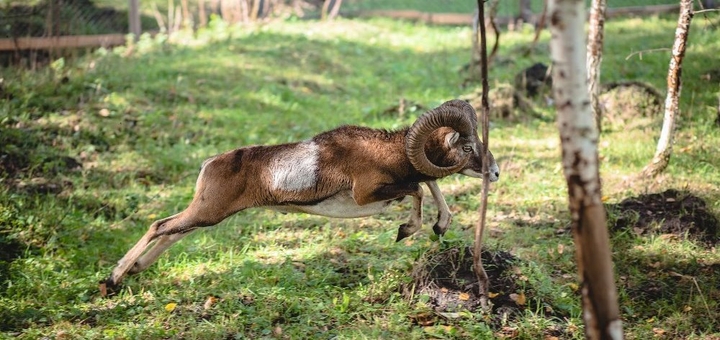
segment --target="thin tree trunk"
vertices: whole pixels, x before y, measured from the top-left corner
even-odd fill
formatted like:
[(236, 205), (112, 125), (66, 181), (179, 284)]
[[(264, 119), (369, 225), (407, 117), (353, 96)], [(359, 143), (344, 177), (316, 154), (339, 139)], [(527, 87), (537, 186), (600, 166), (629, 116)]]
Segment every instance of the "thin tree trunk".
[(262, 0), (254, 0), (250, 14), (250, 20), (253, 22), (257, 21), (258, 17), (258, 13), (260, 9), (260, 1)]
[(693, 0), (681, 0), (680, 13), (676, 30), (671, 59), (669, 65), (667, 80), (667, 94), (665, 102), (663, 126), (655, 154), (650, 164), (645, 167), (642, 172), (642, 176), (648, 176), (653, 177), (663, 172), (668, 166), (672, 153), (672, 146), (675, 132), (676, 120), (679, 110), (679, 99), (681, 92), (681, 81), (682, 63), (685, 53), (693, 11)]
[[(480, 59), (480, 69), (482, 86), (481, 107), (481, 122), (482, 126), (483, 156), (482, 170), (483, 174), (483, 183), (481, 195), (481, 205), (479, 209), (480, 218), (475, 229), (473, 253), (473, 269), (478, 280), (479, 292), (482, 309), (488, 309), (489, 278), (483, 267), (481, 256), (483, 235), (485, 226), (489, 185), (489, 159), (488, 155), (489, 141), (489, 109), (488, 96), (489, 90), (488, 79), (488, 66), (486, 34), (486, 28), (484, 24), (479, 25), (480, 47), (479, 55)], [(477, 18), (479, 23), (483, 23), (484, 13), (484, 0), (477, 0), (478, 12)]]
[(335, 0), (334, 4), (328, 16), (329, 19), (332, 20), (336, 18), (339, 12), (342, 2), (342, 0)]
[(198, 11), (199, 23), (199, 27), (206, 27), (207, 25), (207, 16), (205, 8), (205, 0), (198, 0)]
[(321, 20), (327, 20), (328, 10), (331, 1), (333, 0), (325, 0), (323, 3), (321, 10)]
[(526, 23), (530, 23), (532, 20), (533, 12), (532, 14), (531, 1), (529, 0), (519, 0), (519, 10), (518, 17), (519, 21)]
[(548, 9), (552, 39), (550, 43), (550, 48), (553, 65), (553, 92), (558, 113), (558, 124), (561, 140), (563, 168), (568, 187), (569, 204), (582, 296), (583, 316), (587, 339), (622, 339), (623, 337), (613, 273), (610, 247), (605, 210), (601, 200), (601, 187), (598, 166), (598, 134), (590, 108), (590, 102), (588, 96), (584, 26), (585, 20), (584, 0), (550, 0)]
[(188, 3), (188, 0), (181, 0), (182, 14), (182, 25), (184, 28), (193, 27), (193, 22), (192, 24), (193, 19), (191, 16)]
[(592, 0), (589, 26), (587, 59), (588, 71), (588, 81), (592, 112), (595, 118), (596, 126), (600, 133), (602, 130), (602, 116), (599, 98), (601, 86), (600, 81), (601, 66), (603, 47), (606, 0)]
[(538, 41), (541, 33), (545, 26), (546, 17), (547, 17), (548, 0), (544, 0), (543, 4), (543, 8), (535, 28), (535, 34), (531, 46), (526, 54), (527, 57), (534, 51)]

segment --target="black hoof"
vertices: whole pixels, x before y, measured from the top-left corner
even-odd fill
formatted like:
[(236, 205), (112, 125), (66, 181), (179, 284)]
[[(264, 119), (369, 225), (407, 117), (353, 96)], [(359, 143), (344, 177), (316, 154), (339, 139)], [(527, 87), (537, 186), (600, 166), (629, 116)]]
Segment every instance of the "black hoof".
[(447, 230), (447, 228), (441, 228), (437, 222), (436, 224), (434, 224), (433, 228), (432, 228), (435, 234), (439, 236), (443, 236)]
[(103, 297), (110, 297), (116, 295), (120, 290), (121, 289), (121, 285), (116, 283), (109, 278), (106, 279), (99, 282), (99, 287), (100, 295)]
[(407, 224), (403, 224), (399, 226), (397, 235), (396, 242), (398, 242), (412, 235), (407, 229), (408, 229), (408, 225)]

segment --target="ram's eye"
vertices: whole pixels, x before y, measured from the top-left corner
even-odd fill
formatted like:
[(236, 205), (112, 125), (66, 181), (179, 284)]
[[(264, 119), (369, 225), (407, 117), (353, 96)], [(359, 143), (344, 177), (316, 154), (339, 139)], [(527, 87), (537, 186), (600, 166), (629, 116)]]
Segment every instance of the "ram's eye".
[(462, 149), (464, 152), (468, 153), (472, 152), (472, 148), (473, 147), (465, 145), (467, 146), (463, 146)]

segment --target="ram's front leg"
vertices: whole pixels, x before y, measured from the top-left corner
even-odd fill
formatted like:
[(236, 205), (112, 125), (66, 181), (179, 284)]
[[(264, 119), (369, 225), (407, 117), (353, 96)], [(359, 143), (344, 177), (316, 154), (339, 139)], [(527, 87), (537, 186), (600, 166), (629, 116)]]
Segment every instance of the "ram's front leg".
[(449, 208), (439, 187), (436, 181), (427, 181), (426, 184), (430, 190), (437, 207), (438, 211), (438, 219), (433, 228), (434, 233), (439, 236), (444, 235), (450, 225), (452, 218)]

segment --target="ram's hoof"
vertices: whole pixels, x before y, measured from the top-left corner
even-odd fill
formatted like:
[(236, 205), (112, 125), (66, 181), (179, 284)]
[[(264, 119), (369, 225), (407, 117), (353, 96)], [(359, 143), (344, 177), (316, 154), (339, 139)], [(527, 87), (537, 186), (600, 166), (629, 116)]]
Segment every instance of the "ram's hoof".
[(408, 224), (404, 223), (405, 224), (400, 225), (398, 229), (398, 233), (397, 235), (396, 242), (398, 242), (412, 235), (414, 233), (408, 230), (409, 228)]
[(440, 227), (439, 223), (435, 223), (432, 229), (435, 234), (439, 236), (443, 236), (447, 230), (449, 228), (445, 227), (446, 228)]
[(116, 295), (119, 291), (121, 287), (121, 285), (114, 282), (110, 277), (106, 279), (99, 282), (99, 287), (100, 295), (103, 297), (110, 297)]

